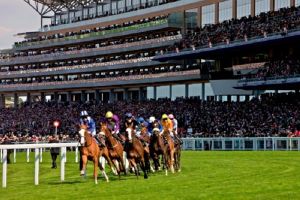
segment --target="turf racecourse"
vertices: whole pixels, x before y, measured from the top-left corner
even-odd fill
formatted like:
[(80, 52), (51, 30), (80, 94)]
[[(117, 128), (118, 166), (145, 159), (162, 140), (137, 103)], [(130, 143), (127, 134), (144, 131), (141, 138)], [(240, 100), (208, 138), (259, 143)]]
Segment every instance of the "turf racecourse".
[(37, 199), (41, 200), (48, 199), (107, 199), (111, 200), (118, 199), (146, 200), (167, 199), (238, 199), (300, 199), (300, 152), (252, 152), (248, 151), (242, 152), (198, 152), (184, 151), (182, 157), (182, 173), (170, 174), (166, 177), (162, 172), (150, 174), (149, 179), (145, 180), (141, 177), (137, 180), (134, 175), (122, 176), (121, 180), (109, 173), (110, 183), (105, 183), (103, 177), (99, 175), (99, 184), (95, 186), (92, 176), (92, 165), (88, 164), (88, 177), (85, 179), (79, 176), (78, 164), (74, 163), (74, 153), (68, 153), (66, 168), (66, 182), (60, 183), (60, 169), (50, 169), (50, 156), (48, 152), (43, 154), (43, 163), (40, 164), (40, 186), (34, 186), (34, 173), (33, 152), (31, 155), (31, 163), (25, 163), (26, 155), (23, 153), (17, 153), (17, 163), (8, 165), (8, 183), (6, 189), (0, 188), (0, 199), (10, 200), (11, 199), (28, 199), (32, 200)]

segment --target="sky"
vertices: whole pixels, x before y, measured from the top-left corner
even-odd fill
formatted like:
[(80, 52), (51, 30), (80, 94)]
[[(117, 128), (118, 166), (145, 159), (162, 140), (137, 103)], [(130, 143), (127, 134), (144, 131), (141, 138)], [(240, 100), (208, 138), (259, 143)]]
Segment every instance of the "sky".
[(15, 41), (21, 41), (24, 39), (14, 36), (18, 33), (36, 31), (40, 28), (40, 17), (38, 13), (26, 3), (22, 0), (0, 0), (0, 49), (6, 49), (11, 48)]

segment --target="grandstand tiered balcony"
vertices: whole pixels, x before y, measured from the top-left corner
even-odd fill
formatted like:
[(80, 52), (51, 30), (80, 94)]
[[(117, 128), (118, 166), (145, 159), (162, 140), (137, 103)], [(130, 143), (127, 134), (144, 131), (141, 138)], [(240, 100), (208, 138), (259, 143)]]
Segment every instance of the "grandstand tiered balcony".
[(146, 22), (141, 24), (137, 24), (129, 26), (121, 27), (113, 29), (87, 33), (83, 34), (76, 34), (72, 36), (68, 36), (60, 38), (50, 39), (32, 42), (26, 41), (15, 44), (13, 50), (22, 51), (30, 49), (31, 50), (43, 48), (47, 48), (57, 46), (62, 46), (71, 45), (96, 41), (123, 37), (133, 35), (144, 34), (157, 31), (178, 30), (180, 25), (173, 22), (172, 19), (165, 18), (157, 20)]
[(22, 78), (42, 76), (62, 75), (73, 74), (77, 74), (91, 72), (108, 71), (113, 70), (126, 69), (131, 68), (129, 69), (134, 69), (143, 67), (160, 66), (165, 65), (157, 61), (152, 61), (152, 57), (145, 57), (147, 58), (142, 58), (126, 60), (114, 61), (110, 62), (96, 63), (86, 64), (71, 66), (65, 66), (49, 68), (33, 69), (23, 70), (4, 72), (0, 72), (0, 79), (11, 78)]
[(259, 78), (245, 79), (239, 80), (237, 86), (235, 87), (236, 89), (253, 90), (287, 90), (292, 89), (299, 88), (300, 80), (300, 75), (298, 74), (299, 75), (284, 76), (263, 78)]
[(277, 46), (290, 44), (291, 45), (297, 44), (300, 40), (300, 27), (292, 30), (287, 31), (286, 35), (281, 32), (274, 33), (266, 36), (259, 36), (251, 38), (247, 38), (247, 40), (238, 40), (232, 41), (228, 43), (224, 42), (216, 44), (210, 46), (209, 44), (202, 46), (194, 48), (188, 48), (181, 50), (170, 52), (163, 55), (158, 55), (154, 57), (154, 61), (155, 60), (163, 62), (170, 60), (178, 60), (192, 58), (199, 58), (199, 57), (207, 59), (214, 59), (222, 57), (226, 54), (231, 56), (237, 53), (247, 52), (251, 51), (255, 52), (259, 49), (263, 49), (267, 46)]
[(101, 87), (124, 86), (131, 86), (136, 85), (141, 86), (146, 85), (150, 85), (154, 83), (158, 84), (170, 83), (184, 81), (200, 80), (201, 78), (199, 69), (195, 69), (193, 70), (179, 71), (154, 74), (133, 75), (127, 76), (121, 76), (102, 78), (85, 79), (64, 81), (41, 82), (27, 83), (5, 84), (0, 84), (0, 92), (38, 91), (41, 90), (53, 90), (76, 89), (80, 88), (82, 89), (87, 88), (91, 89), (92, 88)]
[(0, 66), (16, 65), (21, 64), (38, 63), (55, 61), (73, 59), (77, 59), (91, 57), (116, 54), (121, 54), (127, 52), (131, 52), (143, 50), (148, 49), (153, 49), (163, 47), (167, 47), (172, 45), (176, 42), (180, 41), (182, 37), (180, 34), (175, 36), (166, 36), (166, 37), (147, 40), (141, 41), (122, 44), (116, 45), (104, 46), (106, 47), (93, 48), (78, 50), (61, 52), (57, 53), (44, 54), (31, 56), (27, 56), (13, 57), (6, 59), (0, 60)]

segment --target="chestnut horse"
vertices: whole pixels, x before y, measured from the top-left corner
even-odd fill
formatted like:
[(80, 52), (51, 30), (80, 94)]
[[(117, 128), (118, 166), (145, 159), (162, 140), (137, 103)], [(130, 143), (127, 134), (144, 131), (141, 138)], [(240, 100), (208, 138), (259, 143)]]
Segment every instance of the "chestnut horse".
[(81, 150), (82, 154), (82, 165), (81, 175), (85, 175), (86, 173), (86, 167), (88, 159), (94, 162), (94, 176), (95, 184), (98, 184), (97, 178), (98, 176), (98, 167), (99, 167), (101, 171), (107, 182), (109, 181), (107, 176), (104, 170), (100, 164), (99, 166), (99, 158), (105, 154), (105, 150), (104, 149), (100, 149), (94, 138), (88, 133), (86, 125), (81, 125), (80, 128), (79, 134), (81, 138), (80, 139), (80, 143), (82, 146)]
[(139, 175), (138, 164), (139, 164), (144, 174), (144, 178), (147, 179), (148, 177), (146, 167), (146, 163), (150, 160), (146, 161), (147, 157), (145, 154), (145, 151), (142, 142), (136, 136), (133, 129), (131, 128), (127, 128), (126, 131), (126, 137), (127, 149), (126, 147), (127, 158), (129, 161), (130, 165), (134, 168), (135, 174), (137, 177), (137, 179)]
[(101, 128), (100, 133), (100, 134), (105, 135), (106, 139), (106, 145), (108, 149), (110, 159), (112, 160), (117, 170), (117, 174), (118, 174), (120, 178), (120, 172), (123, 171), (126, 175), (126, 171), (124, 165), (123, 153), (124, 149), (122, 144), (116, 139), (113, 137), (111, 132), (108, 128), (106, 124), (107, 123), (100, 123)]
[(151, 156), (154, 162), (155, 168), (157, 171), (159, 167), (159, 155), (163, 154), (163, 158), (165, 170), (165, 174), (168, 175), (168, 170), (170, 169), (173, 174), (174, 172), (174, 163), (175, 145), (173, 140), (170, 135), (169, 131), (164, 130), (161, 134), (158, 128), (154, 128), (153, 131), (153, 135), (152, 133), (150, 148)]

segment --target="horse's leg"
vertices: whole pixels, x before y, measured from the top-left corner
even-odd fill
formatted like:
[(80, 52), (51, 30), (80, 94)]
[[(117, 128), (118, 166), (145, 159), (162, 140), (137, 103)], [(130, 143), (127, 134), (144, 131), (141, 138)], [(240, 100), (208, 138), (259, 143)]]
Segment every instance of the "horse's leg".
[(169, 160), (170, 164), (170, 168), (172, 173), (174, 173), (174, 147), (172, 150), (170, 147), (170, 162)]
[[(99, 168), (102, 174), (106, 180), (106, 182), (110, 182), (109, 181), (108, 177), (105, 171), (105, 169), (101, 163), (99, 161)], [(105, 159), (104, 162), (105, 164)], [(102, 158), (102, 157), (101, 156), (101, 158)]]
[(128, 172), (129, 170), (129, 162), (127, 158), (127, 153), (124, 151), (123, 150), (121, 156), (120, 154), (120, 159), (121, 165), (124, 171), (125, 176)]
[(87, 160), (87, 156), (85, 155), (83, 155), (81, 156), (82, 160), (82, 166), (80, 175), (82, 176), (86, 176), (86, 170)]
[(147, 179), (148, 177), (146, 166), (146, 163), (144, 158), (141, 158), (140, 165), (142, 170), (144, 174), (144, 179)]
[(139, 176), (137, 164), (136, 163), (134, 159), (135, 158), (131, 158), (130, 160), (129, 158), (129, 164), (130, 162), (131, 166), (133, 166), (135, 174), (138, 180), (138, 174)]
[(117, 172), (115, 167), (111, 159), (107, 150), (103, 153), (102, 157), (103, 156), (104, 157), (110, 167), (110, 168), (115, 175), (117, 175)]
[(98, 169), (99, 159), (96, 155), (93, 160), (94, 164), (94, 178), (95, 184), (98, 184), (97, 178), (98, 176)]

